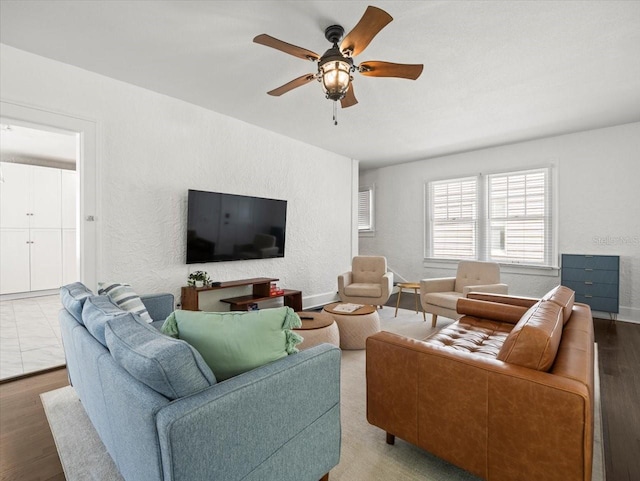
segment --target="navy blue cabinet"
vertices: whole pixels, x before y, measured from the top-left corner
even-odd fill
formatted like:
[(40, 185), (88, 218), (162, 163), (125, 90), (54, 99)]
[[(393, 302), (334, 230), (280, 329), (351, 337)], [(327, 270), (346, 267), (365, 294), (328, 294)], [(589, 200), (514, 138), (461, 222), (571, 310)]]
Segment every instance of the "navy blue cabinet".
[(592, 310), (613, 313), (619, 313), (619, 256), (597, 255), (582, 255), (562, 254), (561, 271), (561, 284), (575, 291), (575, 300), (589, 305)]

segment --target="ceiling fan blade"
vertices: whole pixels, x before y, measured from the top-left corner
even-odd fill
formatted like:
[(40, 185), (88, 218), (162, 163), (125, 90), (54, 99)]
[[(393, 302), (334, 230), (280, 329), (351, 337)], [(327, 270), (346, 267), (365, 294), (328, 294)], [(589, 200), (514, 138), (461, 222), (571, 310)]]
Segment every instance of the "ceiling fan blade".
[(353, 83), (352, 81), (346, 94), (345, 97), (340, 100), (342, 108), (346, 108), (354, 105), (358, 103), (354, 93), (354, 88)]
[(359, 66), (359, 70), (362, 75), (377, 77), (393, 77), (410, 79), (415, 80), (421, 75), (423, 68), (423, 64), (401, 64), (379, 61), (368, 61), (360, 64)]
[(389, 23), (394, 19), (388, 13), (381, 9), (373, 6), (368, 6), (362, 18), (343, 40), (340, 47), (341, 51), (349, 56), (355, 56), (362, 52), (376, 35)]
[(288, 43), (277, 39), (266, 34), (260, 34), (253, 39), (254, 42), (266, 46), (271, 47), (297, 57), (307, 60), (317, 61), (320, 57), (314, 52)]
[(270, 95), (275, 96), (279, 96), (291, 90), (301, 86), (309, 82), (314, 80), (316, 78), (315, 74), (306, 74), (266, 93)]

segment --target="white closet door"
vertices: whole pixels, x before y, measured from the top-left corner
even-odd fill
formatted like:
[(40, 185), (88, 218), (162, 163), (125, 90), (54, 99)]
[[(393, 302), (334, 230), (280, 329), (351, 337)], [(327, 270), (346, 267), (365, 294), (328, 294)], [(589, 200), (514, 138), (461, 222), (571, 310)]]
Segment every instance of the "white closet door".
[(30, 228), (61, 228), (61, 175), (59, 169), (32, 166), (31, 214)]
[(77, 264), (76, 237), (76, 229), (62, 229), (62, 285), (66, 285), (78, 281), (79, 277)]
[(77, 172), (62, 170), (61, 173), (61, 182), (62, 220), (62, 229), (76, 229), (76, 214), (77, 210), (76, 205), (77, 183)]
[(2, 174), (2, 182), (0, 182), (0, 228), (25, 228), (29, 226), (29, 195), (31, 180), (31, 167), (26, 165), (2, 162), (0, 166)]
[(62, 279), (62, 237), (60, 229), (31, 229), (31, 249), (30, 253), (31, 279), (31, 291), (60, 288)]
[(26, 292), (30, 291), (29, 244), (29, 229), (0, 229), (0, 294), (5, 294), (21, 292)]

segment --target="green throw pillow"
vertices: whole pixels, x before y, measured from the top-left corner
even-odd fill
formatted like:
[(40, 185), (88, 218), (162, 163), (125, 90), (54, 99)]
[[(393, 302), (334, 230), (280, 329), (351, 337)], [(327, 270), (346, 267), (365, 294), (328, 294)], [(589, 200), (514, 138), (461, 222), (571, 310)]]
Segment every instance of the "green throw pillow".
[(291, 329), (301, 326), (301, 320), (292, 308), (285, 307), (247, 312), (226, 312), (222, 313), (178, 310), (172, 313), (166, 320), (161, 329), (163, 333), (186, 341), (197, 350), (214, 373), (217, 380), (221, 381), (297, 352), (296, 345), (303, 339)]

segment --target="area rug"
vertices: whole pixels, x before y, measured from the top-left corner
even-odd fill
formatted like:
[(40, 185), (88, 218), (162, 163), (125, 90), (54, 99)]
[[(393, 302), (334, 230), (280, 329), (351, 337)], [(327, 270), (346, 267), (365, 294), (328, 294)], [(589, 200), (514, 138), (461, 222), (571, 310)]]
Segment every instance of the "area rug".
[[(398, 438), (394, 446), (386, 445), (384, 431), (367, 423), (366, 414), (365, 351), (343, 351), (342, 358), (341, 398), (342, 446), (340, 463), (331, 471), (330, 480), (338, 481), (480, 481), (476, 477)], [(68, 386), (41, 395), (42, 400), (66, 477), (67, 481), (105, 480), (118, 481), (123, 479), (90, 422), (73, 388)], [(423, 322), (422, 315), (408, 310), (399, 309), (398, 317), (394, 317), (395, 308), (387, 307), (380, 311), (382, 329), (416, 338), (424, 338), (432, 331), (431, 322)], [(605, 481), (604, 471), (600, 409), (600, 393), (596, 351), (595, 413), (593, 481)], [(445, 321), (439, 319), (439, 325)]]

